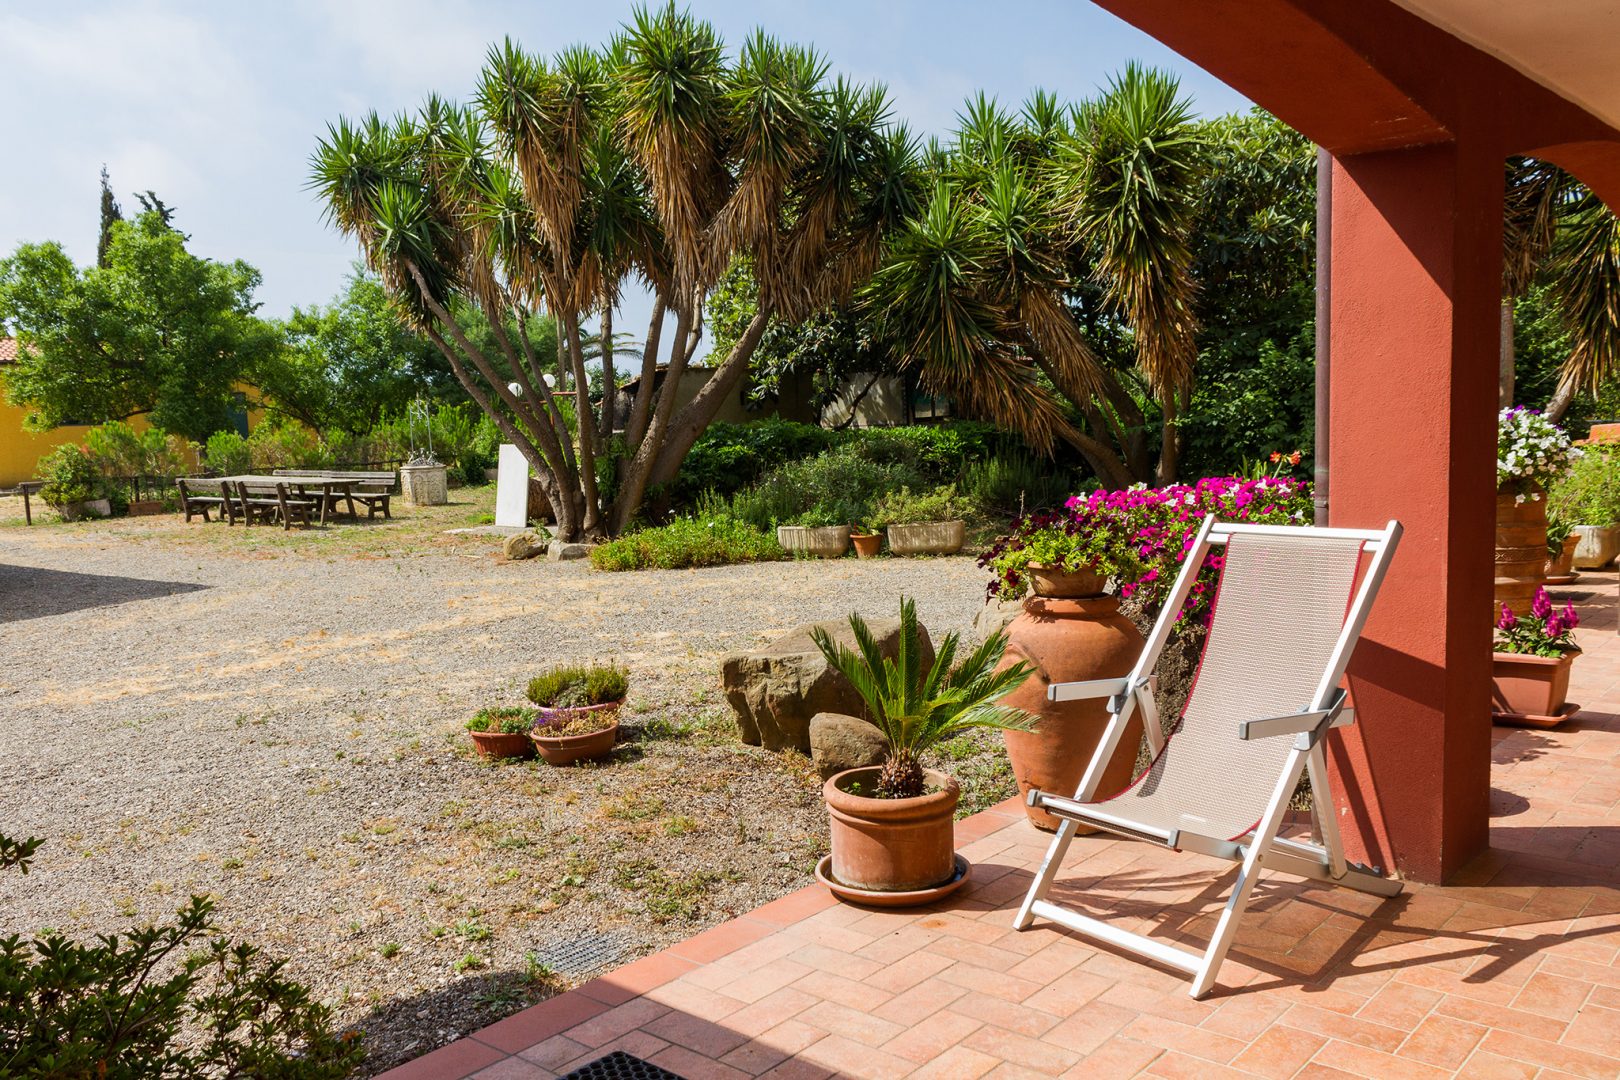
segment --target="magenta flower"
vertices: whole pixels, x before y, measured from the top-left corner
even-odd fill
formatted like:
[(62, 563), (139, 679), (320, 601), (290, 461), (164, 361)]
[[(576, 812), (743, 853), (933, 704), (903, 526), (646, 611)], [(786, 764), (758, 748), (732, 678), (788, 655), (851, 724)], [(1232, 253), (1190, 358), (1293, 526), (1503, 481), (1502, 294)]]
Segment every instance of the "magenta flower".
[(1576, 629), (1579, 625), (1579, 617), (1571, 602), (1567, 602), (1562, 613), (1562, 621), (1566, 628), (1570, 630)]
[(1518, 621), (1511, 609), (1506, 603), (1501, 606), (1501, 614), (1496, 624), (1496, 628), (1504, 631), (1509, 631), (1517, 627)]
[(1530, 612), (1536, 619), (1545, 620), (1552, 612), (1552, 605), (1550, 596), (1544, 587), (1538, 587), (1533, 597)]

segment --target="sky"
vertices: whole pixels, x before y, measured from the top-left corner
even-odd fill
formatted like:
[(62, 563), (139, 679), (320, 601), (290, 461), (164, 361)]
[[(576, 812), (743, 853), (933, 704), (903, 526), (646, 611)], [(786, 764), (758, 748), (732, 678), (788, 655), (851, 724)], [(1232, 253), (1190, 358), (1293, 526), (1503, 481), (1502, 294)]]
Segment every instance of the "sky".
[[(24, 242), (55, 240), (80, 264), (92, 263), (98, 233), (99, 173), (104, 163), (126, 216), (140, 209), (133, 193), (151, 189), (178, 212), (173, 223), (191, 237), (189, 249), (205, 258), (246, 260), (262, 272), (261, 313), (272, 317), (331, 299), (340, 289), (358, 250), (326, 224), (306, 184), (309, 154), (328, 123), (339, 116), (414, 109), (431, 90), (457, 99), (469, 95), (489, 44), (509, 35), (530, 51), (551, 54), (574, 43), (602, 44), (631, 14), (631, 0), (234, 0), (61, 0), (52, 4), (0, 0), (0, 117), (4, 118), (4, 165), (0, 169), (0, 256)], [(1013, 106), (1038, 87), (1071, 101), (1089, 96), (1132, 59), (1175, 71), (1200, 114), (1217, 115), (1249, 107), (1241, 95), (1125, 23), (1082, 0), (797, 0), (691, 0), (692, 12), (712, 22), (730, 45), (759, 25), (781, 38), (817, 46), (838, 73), (888, 85), (896, 116), (923, 134), (947, 132), (964, 100), (980, 88)], [(650, 301), (628, 294), (617, 325), (644, 328)]]

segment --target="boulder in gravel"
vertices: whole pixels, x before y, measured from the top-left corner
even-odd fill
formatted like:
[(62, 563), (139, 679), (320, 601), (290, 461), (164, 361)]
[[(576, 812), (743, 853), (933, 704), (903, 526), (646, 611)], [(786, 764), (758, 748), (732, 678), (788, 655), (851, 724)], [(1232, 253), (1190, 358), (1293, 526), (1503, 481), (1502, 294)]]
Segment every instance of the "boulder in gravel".
[(888, 757), (888, 741), (874, 724), (860, 717), (823, 711), (812, 717), (809, 728), (812, 759), (823, 781), (844, 770), (880, 765)]
[(975, 619), (974, 628), (978, 640), (982, 641), (999, 631), (1003, 631), (1022, 610), (1023, 600), (1001, 600), (994, 598), (988, 600)]
[[(847, 619), (802, 626), (753, 651), (728, 654), (722, 661), (722, 687), (737, 716), (743, 742), (775, 750), (793, 749), (810, 754), (810, 721), (819, 712), (854, 714), (864, 711), (864, 703), (851, 684), (826, 662), (811, 637), (811, 630), (819, 625), (836, 641), (854, 650), (856, 645)], [(896, 656), (899, 619), (875, 619), (867, 622), (883, 657)], [(925, 629), (919, 626), (924, 666), (932, 663), (933, 647)]]
[(547, 539), (533, 532), (522, 532), (507, 537), (503, 544), (503, 550), (505, 557), (511, 560), (522, 560), (536, 557), (547, 552)]
[(552, 539), (546, 552), (549, 561), (568, 561), (588, 558), (594, 545), (579, 543), (572, 543), (564, 542), (558, 539)]

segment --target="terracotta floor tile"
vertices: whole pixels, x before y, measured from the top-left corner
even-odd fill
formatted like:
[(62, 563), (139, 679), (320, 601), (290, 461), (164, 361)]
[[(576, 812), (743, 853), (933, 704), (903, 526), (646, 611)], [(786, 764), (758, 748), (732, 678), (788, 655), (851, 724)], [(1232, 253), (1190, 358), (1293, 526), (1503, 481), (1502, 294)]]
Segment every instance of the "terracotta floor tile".
[(1493, 1030), (1487, 1034), (1481, 1045), (1487, 1052), (1543, 1067), (1552, 1068), (1594, 1080), (1611, 1080), (1620, 1074), (1620, 1060), (1568, 1046), (1546, 1042), (1508, 1032)]
[(894, 994), (865, 982), (855, 981), (826, 971), (812, 970), (793, 983), (794, 988), (822, 999), (865, 1011), (876, 1010), (893, 998)]
[(517, 1052), (517, 1056), (541, 1067), (555, 1071), (564, 1064), (574, 1060), (588, 1052), (591, 1048), (562, 1035), (558, 1035)]
[(862, 980), (868, 984), (893, 993), (905, 991), (931, 980), (934, 975), (952, 965), (954, 961), (949, 957), (918, 950), (906, 956), (903, 963), (892, 963)]
[(1493, 1027), (1548, 1041), (1557, 1041), (1568, 1026), (1564, 1021), (1503, 1007), (1494, 1006), (1468, 998), (1447, 996), (1438, 1003), (1435, 1011), (1436, 1015), (1464, 1021), (1486, 1027)]
[(1295, 1005), (1280, 1019), (1282, 1024), (1317, 1034), (1387, 1052), (1393, 1052), (1406, 1037), (1406, 1033), (1389, 1027), (1304, 1005)]
[(799, 1015), (798, 1019), (809, 1025), (872, 1047), (882, 1046), (903, 1032), (905, 1027), (866, 1012), (827, 1000), (823, 1000)]
[(1020, 1004), (1014, 1004), (988, 994), (970, 991), (946, 1006), (949, 1011), (976, 1019), (1025, 1036), (1039, 1036), (1058, 1024), (1060, 1018), (1032, 1006), (1033, 1000)]
[(1571, 1022), (1561, 1041), (1566, 1045), (1620, 1060), (1620, 1011), (1589, 1004)]
[(1512, 1007), (1519, 1010), (1568, 1021), (1578, 1013), (1591, 991), (1591, 983), (1539, 972), (1530, 978), (1511, 1003)]
[(896, 995), (873, 1011), (876, 1016), (906, 1026), (917, 1023), (940, 1010), (970, 991), (950, 983), (934, 980), (921, 983)]
[(1101, 1002), (1097, 1002), (1076, 1012), (1046, 1033), (1044, 1037), (1047, 1041), (1083, 1055), (1090, 1055), (1135, 1019), (1137, 1013)]
[(1074, 1066), (1060, 1075), (1065, 1080), (1119, 1080), (1136, 1076), (1164, 1053), (1162, 1049), (1119, 1036), (1108, 1039)]
[(791, 1059), (800, 1052), (825, 1036), (826, 1032), (796, 1020), (787, 1020), (721, 1056), (722, 1063), (753, 1074), (766, 1072)]
[(954, 1046), (931, 1060), (910, 1074), (906, 1080), (977, 1080), (1001, 1063), (998, 1058), (961, 1046)]
[(505, 1053), (486, 1044), (468, 1038), (459, 1040), (428, 1054), (390, 1070), (382, 1075), (380, 1080), (457, 1080), (507, 1057)]
[(686, 1080), (748, 1080), (750, 1074), (706, 1057), (682, 1046), (672, 1045), (647, 1060), (681, 1076)]
[(571, 992), (562, 994), (520, 1011), (476, 1033), (477, 1040), (509, 1053), (515, 1053), (601, 1014), (610, 1008), (605, 1003), (581, 994)]
[(1483, 1026), (1435, 1014), (1424, 1019), (1397, 1051), (1401, 1056), (1445, 1069), (1457, 1069), (1469, 1058), (1489, 1029)]
[(970, 1048), (1000, 1056), (1003, 1060), (1055, 1076), (1076, 1063), (1081, 1055), (1066, 1048), (986, 1025), (966, 1037), (962, 1043)]
[(898, 1080), (914, 1070), (915, 1063), (836, 1034), (831, 1034), (804, 1050), (801, 1057), (829, 1069), (837, 1075), (862, 1078), (862, 1080)]
[(638, 998), (617, 1006), (563, 1032), (564, 1037), (587, 1047), (595, 1047), (611, 1041), (667, 1013), (668, 1007), (645, 998)]
[(631, 1032), (593, 1049), (555, 1068), (558, 1075), (574, 1071), (582, 1066), (618, 1051), (646, 1060), (650, 1059), (670, 1046), (667, 1041), (639, 1030)]
[(884, 1051), (915, 1062), (920, 1066), (932, 1060), (959, 1043), (984, 1023), (984, 1019), (943, 1010), (913, 1025), (881, 1046)]
[(553, 1080), (556, 1075), (552, 1072), (515, 1057), (510, 1057), (486, 1067), (472, 1074), (470, 1080)]
[(1140, 1015), (1124, 1027), (1120, 1034), (1134, 1040), (1192, 1056), (1208, 1062), (1223, 1064), (1230, 1062), (1246, 1046), (1242, 1041), (1216, 1032), (1151, 1015)]
[(748, 1040), (749, 1037), (736, 1031), (723, 1023), (676, 1011), (667, 1013), (644, 1026), (642, 1030), (668, 1042), (687, 1048), (708, 1057), (717, 1059)]
[(1532, 1080), (1540, 1071), (1536, 1066), (1477, 1050), (1455, 1074), (1458, 1080)]
[(727, 1026), (743, 1035), (754, 1037), (801, 1013), (806, 1009), (818, 1003), (819, 997), (788, 987), (779, 990), (728, 1015), (724, 1020)]
[(1300, 1030), (1278, 1026), (1267, 1029), (1231, 1061), (1233, 1067), (1262, 1077), (1283, 1080), (1296, 1074), (1328, 1041), (1325, 1037)]

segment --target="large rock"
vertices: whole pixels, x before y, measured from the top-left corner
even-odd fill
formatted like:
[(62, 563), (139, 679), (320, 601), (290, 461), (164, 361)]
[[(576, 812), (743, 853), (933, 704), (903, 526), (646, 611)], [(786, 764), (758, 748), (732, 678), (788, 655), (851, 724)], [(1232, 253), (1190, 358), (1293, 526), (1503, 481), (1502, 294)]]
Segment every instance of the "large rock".
[(984, 641), (996, 633), (1006, 630), (1015, 617), (1022, 611), (1023, 601), (1019, 599), (1007, 600), (990, 598), (976, 617), (974, 627), (978, 640)]
[(551, 561), (568, 561), (588, 558), (594, 545), (582, 543), (573, 543), (565, 542), (559, 539), (552, 539), (547, 550), (547, 558)]
[(812, 760), (823, 780), (847, 769), (864, 768), (881, 764), (888, 757), (888, 743), (880, 730), (873, 723), (859, 717), (839, 713), (824, 712), (813, 715), (808, 729)]
[[(809, 635), (817, 625), (827, 631), (834, 640), (854, 650), (856, 646), (847, 620), (836, 620), (798, 628), (754, 651), (726, 655), (722, 662), (722, 687), (736, 713), (744, 742), (772, 749), (795, 749), (808, 754), (811, 750), (809, 731), (811, 719), (819, 712), (861, 714), (866, 706), (849, 682), (828, 664)], [(867, 622), (883, 656), (896, 656), (899, 619), (878, 619)], [(933, 647), (925, 629), (919, 626), (924, 664), (932, 664)]]
[(547, 550), (547, 538), (534, 532), (522, 532), (507, 537), (503, 544), (503, 551), (506, 558), (513, 560), (529, 559), (545, 554)]

